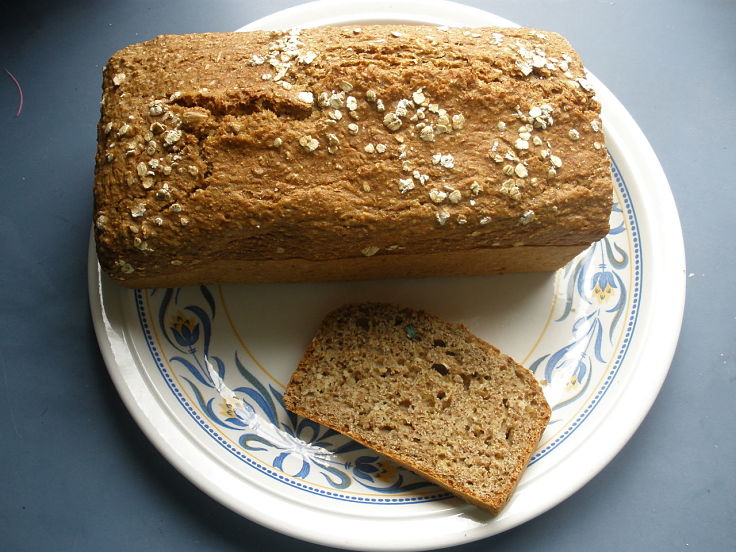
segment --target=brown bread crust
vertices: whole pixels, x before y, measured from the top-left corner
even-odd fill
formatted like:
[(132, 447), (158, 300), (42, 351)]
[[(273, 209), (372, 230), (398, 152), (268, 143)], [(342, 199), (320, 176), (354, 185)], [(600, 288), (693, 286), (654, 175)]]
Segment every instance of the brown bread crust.
[[(259, 32), (164, 36), (116, 52), (105, 68), (95, 183), (95, 235), (102, 268), (123, 285), (146, 287), (204, 283), (367, 278), (356, 259), (388, 257), (372, 266), (369, 277), (402, 276), (405, 264), (391, 258), (462, 252), (462, 274), (555, 269), (608, 231), (612, 185), (597, 104), (577, 54), (560, 35), (528, 29), (445, 29), (394, 25), (351, 28), (328, 27), (292, 33)], [(442, 271), (427, 263), (420, 276), (441, 275)], [(538, 261), (539, 248), (550, 248), (548, 262)], [(259, 263), (282, 268), (261, 274)], [(328, 261), (323, 270), (298, 268)], [(247, 263), (248, 270), (231, 270), (238, 263)], [(503, 256), (519, 258), (510, 268)]]

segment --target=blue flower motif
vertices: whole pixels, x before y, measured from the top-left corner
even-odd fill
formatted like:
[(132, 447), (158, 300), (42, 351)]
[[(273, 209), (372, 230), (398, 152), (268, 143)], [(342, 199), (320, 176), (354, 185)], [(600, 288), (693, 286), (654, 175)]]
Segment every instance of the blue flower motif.
[(180, 311), (172, 320), (170, 328), (176, 341), (180, 346), (191, 348), (199, 339), (199, 324), (184, 315)]
[(592, 278), (593, 294), (600, 304), (606, 302), (614, 295), (614, 290), (618, 287), (613, 273), (605, 270), (607, 268), (605, 264), (602, 264), (598, 267), (602, 270), (594, 274)]
[(372, 482), (376, 481), (391, 482), (396, 476), (398, 472), (398, 466), (390, 462), (385, 459), (381, 459), (377, 456), (360, 456), (355, 460), (355, 464), (353, 470), (355, 477), (363, 479)]
[(255, 409), (251, 405), (244, 401), (239, 399), (232, 398), (230, 399), (223, 399), (220, 405), (220, 413), (224, 416), (224, 421), (239, 427), (245, 428), (250, 426), (257, 422), (257, 417)]
[(375, 477), (381, 469), (375, 464), (378, 460), (378, 456), (361, 456), (356, 459), (354, 467), (354, 472), (355, 476), (373, 482)]

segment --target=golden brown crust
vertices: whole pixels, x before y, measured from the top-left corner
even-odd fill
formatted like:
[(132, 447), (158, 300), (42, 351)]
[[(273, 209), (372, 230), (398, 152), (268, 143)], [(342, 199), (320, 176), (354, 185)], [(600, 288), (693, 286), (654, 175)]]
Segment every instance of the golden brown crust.
[[(340, 432), (434, 482), (475, 505), (496, 515), (508, 500), (537, 445), (551, 414), (542, 390), (531, 372), (473, 334), (464, 325), (445, 322), (424, 312), (387, 305), (386, 304), (347, 305), (328, 314), (309, 345), (291, 378), (283, 399), (287, 409)], [(506, 431), (506, 441), (498, 439), (498, 431)], [(509, 431), (519, 433), (509, 442)], [(442, 462), (448, 458), (455, 464)], [(436, 374), (439, 362), (441, 375)], [(385, 433), (387, 426), (393, 433)]]
[(215, 262), (304, 260), (313, 262), (342, 260), (344, 274), (355, 257), (422, 255), (438, 252), (502, 249), (517, 246), (584, 248), (607, 233), (612, 184), (598, 110), (579, 58), (562, 36), (525, 29), (448, 29), (394, 26), (307, 29), (298, 34), (262, 32), (166, 36), (127, 47), (113, 56), (105, 69), (95, 183), (95, 223), (98, 255), (103, 269), (116, 279), (148, 287), (163, 279), (176, 285), (179, 275)]

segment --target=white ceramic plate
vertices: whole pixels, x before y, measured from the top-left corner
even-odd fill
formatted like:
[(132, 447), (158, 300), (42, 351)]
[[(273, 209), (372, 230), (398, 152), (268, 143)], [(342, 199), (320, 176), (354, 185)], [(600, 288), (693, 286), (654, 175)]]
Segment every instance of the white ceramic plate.
[[(608, 146), (615, 165), (616, 191), (611, 233), (557, 273), (486, 277), (347, 283), (193, 287), (173, 290), (133, 291), (120, 288), (101, 274), (90, 243), (89, 282), (92, 312), (101, 349), (114, 382), (130, 412), (154, 444), (188, 478), (213, 497), (243, 515), (273, 529), (303, 539), (343, 548), (411, 550), (435, 548), (476, 540), (511, 528), (553, 507), (585, 484), (620, 451), (647, 413), (667, 373), (678, 337), (684, 301), (685, 263), (679, 220), (667, 181), (651, 147), (624, 107), (592, 76), (603, 106)], [(554, 410), (552, 420), (509, 505), (494, 519), (342, 437), (287, 413), (279, 399), (294, 366), (324, 313), (346, 302), (364, 300), (390, 301), (427, 310), (451, 320), (460, 321), (535, 371)], [(322, 2), (298, 6), (255, 22), (243, 29), (275, 29), (332, 24), (423, 23), (457, 26), (513, 25), (508, 21), (467, 6), (438, 2), (374, 2)]]

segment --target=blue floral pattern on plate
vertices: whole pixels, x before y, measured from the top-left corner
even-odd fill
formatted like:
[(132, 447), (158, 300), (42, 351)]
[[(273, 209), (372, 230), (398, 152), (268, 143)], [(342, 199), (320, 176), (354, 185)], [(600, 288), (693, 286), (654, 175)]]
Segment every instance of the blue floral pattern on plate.
[[(149, 341), (149, 347), (153, 346), (155, 333), (160, 336), (169, 367), (187, 388), (187, 394), (209, 424), (238, 445), (243, 451), (281, 473), (292, 478), (338, 490), (350, 489), (373, 493), (403, 494), (422, 489), (430, 490), (434, 499), (446, 497), (447, 493), (439, 492), (434, 485), (333, 430), (292, 413), (283, 406), (282, 393), (271, 384), (267, 384), (247, 367), (237, 350), (228, 362), (210, 352), (213, 333), (213, 322), (217, 314), (217, 304), (210, 287), (137, 290), (139, 313), (142, 321), (147, 319), (145, 305), (157, 312), (155, 332)], [(229, 375), (240, 385), (230, 388), (225, 381)]]

